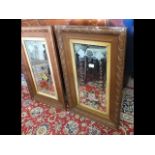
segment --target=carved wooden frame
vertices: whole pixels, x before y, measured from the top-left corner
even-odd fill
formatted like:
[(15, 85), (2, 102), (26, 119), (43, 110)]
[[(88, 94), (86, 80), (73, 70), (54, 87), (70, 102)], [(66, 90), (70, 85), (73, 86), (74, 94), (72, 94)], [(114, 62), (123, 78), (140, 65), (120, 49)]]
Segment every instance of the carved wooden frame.
[[(120, 114), (120, 109), (122, 97), (122, 93), (124, 66), (125, 51), (126, 37), (126, 28), (124, 27), (109, 27), (87, 26), (81, 26), (57, 25), (54, 27), (58, 44), (61, 62), (64, 76), (66, 91), (69, 107), (74, 111), (89, 117), (95, 120), (103, 123), (113, 128), (118, 128), (119, 124)], [(90, 111), (79, 107), (77, 103), (77, 97), (75, 91), (76, 91), (74, 83), (73, 74), (74, 74), (73, 69), (72, 62), (69, 58), (69, 57), (68, 53), (72, 53), (71, 52), (69, 45), (69, 40), (71, 40), (72, 39), (79, 39), (97, 41), (103, 41), (110, 42), (111, 44), (111, 62), (108, 62), (111, 64), (110, 71), (110, 95), (109, 93), (110, 99), (110, 105), (109, 114), (104, 116), (98, 115), (97, 113), (93, 113)]]
[(57, 93), (57, 99), (55, 98), (49, 97), (42, 94), (42, 95), (38, 93), (37, 92), (32, 75), (32, 74), (28, 60), (26, 56), (26, 49), (25, 49), (22, 41), (22, 59), (24, 71), (25, 77), (26, 75), (27, 82), (31, 97), (38, 101), (40, 101), (49, 104), (53, 106), (65, 107), (64, 95), (64, 91), (62, 85), (62, 79), (61, 79), (58, 61), (58, 57), (55, 45), (52, 27), (48, 26), (41, 27), (37, 26), (39, 27), (22, 27), (22, 39), (25, 38), (42, 38), (46, 40), (46, 41), (48, 52), (49, 57), (48, 57), (51, 61), (48, 63), (51, 65), (53, 72), (53, 77), (55, 80), (55, 85)]

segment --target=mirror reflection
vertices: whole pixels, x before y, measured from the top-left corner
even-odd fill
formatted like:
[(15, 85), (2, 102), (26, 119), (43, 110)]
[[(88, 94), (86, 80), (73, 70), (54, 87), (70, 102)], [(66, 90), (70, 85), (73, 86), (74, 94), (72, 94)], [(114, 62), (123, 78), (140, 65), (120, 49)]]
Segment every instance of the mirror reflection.
[(46, 42), (43, 40), (24, 40), (24, 43), (28, 57), (30, 63), (34, 78), (35, 84), (39, 93), (43, 93), (43, 94), (52, 96), (56, 97), (57, 94), (55, 88), (54, 79), (52, 73), (52, 67), (50, 70), (49, 62), (49, 58), (48, 58)]
[(75, 57), (77, 76), (78, 82), (79, 96), (79, 100), (80, 104), (82, 104), (99, 111), (104, 112), (106, 111), (106, 104), (105, 100), (106, 94), (106, 56), (107, 50), (106, 46), (102, 46), (77, 43), (73, 43), (73, 46)]

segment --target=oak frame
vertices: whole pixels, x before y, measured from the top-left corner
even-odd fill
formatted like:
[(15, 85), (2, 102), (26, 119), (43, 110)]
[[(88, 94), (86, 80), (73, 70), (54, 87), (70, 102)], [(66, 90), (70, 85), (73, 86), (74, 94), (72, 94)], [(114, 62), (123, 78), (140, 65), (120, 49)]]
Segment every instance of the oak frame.
[[(126, 39), (126, 28), (124, 27), (109, 27), (87, 26), (79, 26), (57, 25), (54, 27), (58, 44), (61, 62), (64, 76), (66, 91), (69, 107), (74, 111), (89, 117), (95, 120), (103, 123), (113, 128), (118, 128), (119, 124), (120, 114), (120, 110), (122, 95), (123, 78), (124, 68), (125, 49)], [(72, 51), (70, 44), (70, 40), (80, 40), (93, 42), (97, 42), (110, 43), (111, 47), (109, 61), (107, 64), (109, 63), (109, 72), (109, 90), (110, 90), (108, 95), (109, 97), (109, 113), (105, 114), (101, 114), (95, 111), (92, 111), (89, 109), (79, 105), (78, 102), (75, 77), (75, 72), (73, 60), (71, 55)]]
[[(54, 106), (65, 107), (64, 96), (64, 91), (62, 87), (62, 80), (60, 75), (59, 66), (58, 62), (56, 49), (53, 35), (53, 31), (51, 27), (49, 26), (45, 26), (43, 27), (22, 27), (22, 59), (24, 67), (24, 73), (28, 82), (28, 86), (30, 93), (31, 97), (38, 101), (40, 101)], [(56, 93), (56, 97), (52, 97), (43, 93), (38, 93), (37, 90), (34, 79), (31, 67), (30, 68), (30, 63), (27, 56), (25, 47), (24, 46), (23, 41), (26, 37), (26, 39), (30, 38), (35, 39), (37, 38), (37, 40), (40, 38), (46, 41), (47, 56), (50, 61), (48, 62), (50, 67), (51, 73), (54, 79)]]

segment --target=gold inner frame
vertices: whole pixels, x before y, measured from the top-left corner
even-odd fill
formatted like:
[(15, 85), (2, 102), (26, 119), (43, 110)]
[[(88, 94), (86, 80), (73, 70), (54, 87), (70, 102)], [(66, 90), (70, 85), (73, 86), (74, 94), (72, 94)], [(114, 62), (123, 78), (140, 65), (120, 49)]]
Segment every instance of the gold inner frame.
[[(55, 80), (53, 74), (53, 69), (51, 65), (51, 61), (50, 59), (48, 47), (47, 42), (45, 38), (37, 37), (22, 37), (22, 42), (24, 49), (24, 53), (25, 53), (28, 64), (31, 74), (35, 87), (37, 94), (45, 96), (50, 98), (54, 98), (54, 99), (58, 100), (58, 96), (55, 84)], [(34, 75), (33, 71), (31, 67), (31, 65), (27, 51), (24, 41), (26, 40), (29, 40), (42, 41), (45, 43), (45, 47), (48, 61), (48, 64), (50, 69), (51, 75), (51, 77), (53, 81), (55, 96), (53, 95), (51, 95), (38, 91), (37, 86)]]
[[(70, 43), (71, 54), (73, 67), (74, 76), (74, 80), (76, 91), (78, 107), (83, 109), (86, 110), (90, 111), (92, 113), (96, 112), (95, 113), (101, 116), (109, 116), (110, 102), (110, 69), (111, 53), (111, 43), (96, 41), (81, 40), (75, 39), (70, 39), (69, 43)], [(75, 60), (75, 56), (74, 52), (73, 43), (87, 44), (90, 45), (103, 46), (107, 48), (107, 54), (106, 52), (107, 56), (106, 71), (107, 69), (106, 78), (106, 95), (105, 93), (106, 97), (106, 109), (105, 113), (103, 110), (102, 112), (98, 110), (92, 108), (87, 105), (81, 104), (80, 103), (79, 98), (80, 98), (79, 94), (78, 85), (77, 76), (77, 72)]]

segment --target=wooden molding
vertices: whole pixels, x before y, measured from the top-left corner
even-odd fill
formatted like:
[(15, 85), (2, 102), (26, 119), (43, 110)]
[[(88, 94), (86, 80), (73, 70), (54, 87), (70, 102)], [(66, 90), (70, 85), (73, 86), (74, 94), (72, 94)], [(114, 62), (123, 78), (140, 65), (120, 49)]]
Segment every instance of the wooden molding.
[[(124, 63), (125, 49), (126, 39), (126, 28), (124, 27), (110, 27), (88, 26), (76, 26), (58, 25), (54, 27), (59, 48), (60, 57), (61, 59), (61, 63), (63, 70), (64, 77), (67, 94), (68, 101), (70, 108), (79, 113), (81, 113), (90, 117), (95, 119), (96, 120), (114, 128), (117, 128), (119, 124), (120, 112), (121, 103), (122, 95), (122, 85), (123, 81)], [(82, 109), (78, 108), (77, 102), (75, 101), (77, 97), (75, 92), (74, 94), (74, 87), (72, 81), (70, 80), (74, 78), (68, 73), (73, 69), (67, 67), (72, 65), (72, 64), (67, 53), (70, 53), (68, 45), (66, 45), (67, 43), (66, 39), (76, 38), (80, 39), (78, 38), (85, 39), (91, 38), (91, 40), (98, 41), (103, 41), (105, 37), (111, 42), (112, 46), (112, 55), (111, 57), (112, 61), (110, 62), (112, 67), (111, 68), (111, 77), (110, 82), (111, 80), (110, 90), (111, 88), (110, 95), (110, 112), (108, 120), (106, 116), (100, 117), (96, 114), (89, 112), (83, 111)], [(66, 64), (70, 63), (70, 65)]]

